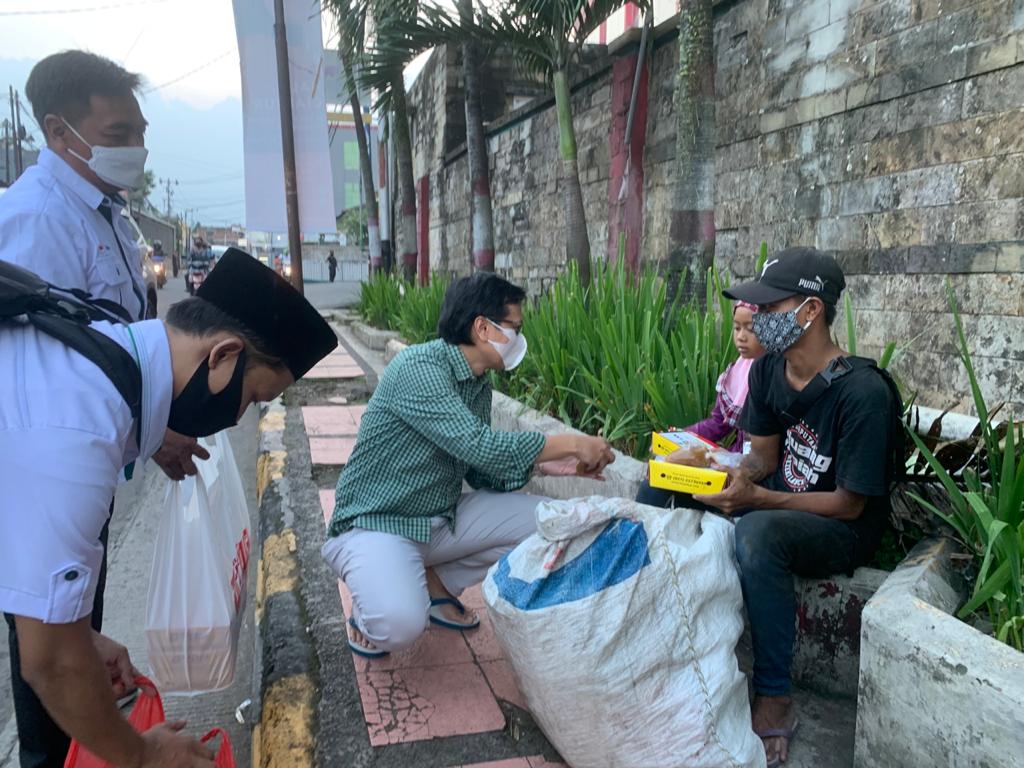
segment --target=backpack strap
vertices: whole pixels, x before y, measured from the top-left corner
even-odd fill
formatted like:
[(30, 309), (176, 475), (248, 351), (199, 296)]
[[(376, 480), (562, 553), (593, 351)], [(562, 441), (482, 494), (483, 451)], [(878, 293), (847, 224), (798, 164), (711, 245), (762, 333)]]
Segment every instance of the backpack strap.
[(831, 385), (835, 381), (856, 368), (864, 367), (875, 364), (866, 358), (861, 358), (838, 356), (831, 361), (824, 371), (819, 373), (799, 392), (792, 399), (779, 416), (783, 429), (787, 430), (799, 422), (802, 418)]
[(138, 421), (141, 416), (142, 382), (140, 369), (131, 354), (113, 340), (96, 330), (75, 320), (57, 315), (30, 311), (27, 316), (30, 323), (41, 331), (70, 347), (99, 367), (112, 383), (128, 405), (132, 418)]
[(26, 320), (33, 326), (75, 350), (99, 367), (114, 385), (129, 407), (133, 420), (141, 417), (142, 383), (140, 369), (132, 355), (110, 338), (89, 326), (91, 321), (108, 321), (122, 324), (129, 316), (120, 306), (108, 301), (95, 299), (85, 292), (77, 289), (63, 289), (52, 285), (30, 271), (0, 259), (0, 322), (15, 323)]

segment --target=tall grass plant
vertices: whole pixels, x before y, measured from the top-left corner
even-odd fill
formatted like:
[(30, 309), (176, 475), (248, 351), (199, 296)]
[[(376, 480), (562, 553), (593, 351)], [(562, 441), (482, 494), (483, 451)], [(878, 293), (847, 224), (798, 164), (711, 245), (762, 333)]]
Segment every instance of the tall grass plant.
[(954, 316), (957, 348), (961, 362), (967, 372), (978, 417), (982, 448), (968, 466), (958, 473), (951, 472), (912, 428), (907, 432), (950, 497), (951, 509), (947, 512), (917, 495), (916, 500), (951, 526), (973, 556), (977, 572), (971, 597), (957, 614), (965, 620), (978, 611), (986, 615), (998, 640), (1024, 651), (1024, 514), (1024, 425), (1011, 419), (997, 426), (981, 391), (966, 340), (955, 296), (947, 280), (947, 295)]

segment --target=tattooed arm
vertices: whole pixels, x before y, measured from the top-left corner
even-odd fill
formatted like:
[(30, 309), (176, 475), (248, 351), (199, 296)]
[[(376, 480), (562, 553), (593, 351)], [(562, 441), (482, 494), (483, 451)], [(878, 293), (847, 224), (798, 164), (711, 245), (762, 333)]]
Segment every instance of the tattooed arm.
[(750, 435), (751, 451), (743, 459), (740, 466), (740, 471), (753, 483), (759, 482), (774, 472), (778, 465), (781, 435), (762, 436)]

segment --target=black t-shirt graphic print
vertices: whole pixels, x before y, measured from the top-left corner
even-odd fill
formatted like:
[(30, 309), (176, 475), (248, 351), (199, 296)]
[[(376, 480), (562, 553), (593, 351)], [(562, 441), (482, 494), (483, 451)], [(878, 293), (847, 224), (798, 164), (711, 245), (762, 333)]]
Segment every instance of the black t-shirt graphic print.
[(750, 371), (749, 392), (740, 421), (740, 427), (754, 436), (782, 435), (779, 464), (775, 472), (759, 483), (767, 489), (793, 493), (834, 491), (838, 487), (867, 497), (865, 508), (858, 519), (846, 522), (858, 536), (857, 558), (860, 563), (872, 554), (880, 539), (890, 510), (889, 493), (892, 429), (895, 404), (889, 387), (877, 371), (869, 367), (859, 367), (834, 380), (797, 423), (785, 430), (780, 416), (798, 394), (785, 380), (785, 358), (780, 354), (767, 354), (755, 362)]

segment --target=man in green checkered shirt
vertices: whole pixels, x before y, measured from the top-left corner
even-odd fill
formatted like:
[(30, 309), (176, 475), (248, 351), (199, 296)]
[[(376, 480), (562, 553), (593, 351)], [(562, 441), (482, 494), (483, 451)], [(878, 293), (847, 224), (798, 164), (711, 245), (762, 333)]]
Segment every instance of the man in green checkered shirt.
[[(349, 645), (357, 654), (373, 657), (410, 646), (431, 622), (449, 629), (466, 630), (480, 622), (457, 598), (465, 588), (480, 582), (491, 565), (535, 530), (534, 511), (541, 498), (517, 492), (536, 469), (544, 473), (597, 475), (615, 458), (604, 439), (575, 434), (547, 436), (536, 432), (503, 432), (490, 429), (491, 391), (489, 370), (511, 370), (522, 360), (528, 344), (521, 333), (523, 290), (492, 273), (482, 272), (454, 282), (445, 297), (438, 328), (440, 339), (403, 350), (385, 371), (363, 417), (352, 457), (338, 480), (334, 513), (322, 555), (352, 593), (353, 609), (349, 624)], [(476, 490), (463, 494), (463, 481)]]

